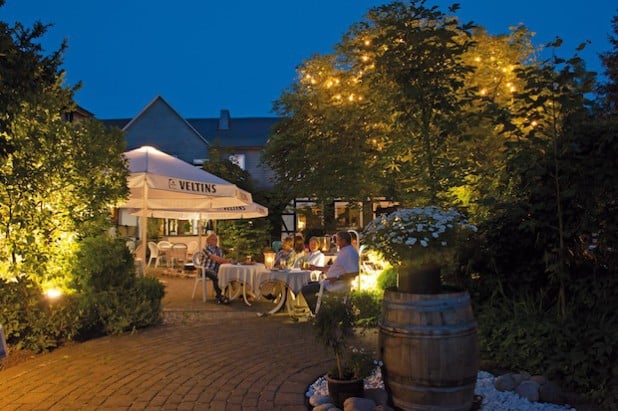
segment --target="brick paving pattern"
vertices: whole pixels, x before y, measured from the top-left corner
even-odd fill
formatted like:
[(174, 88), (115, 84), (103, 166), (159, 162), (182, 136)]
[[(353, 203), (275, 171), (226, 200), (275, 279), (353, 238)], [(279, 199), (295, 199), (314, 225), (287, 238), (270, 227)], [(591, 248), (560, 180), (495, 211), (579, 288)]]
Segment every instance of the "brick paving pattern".
[(269, 307), (267, 303), (259, 303), (249, 308), (236, 301), (228, 306), (217, 305), (211, 300), (204, 304), (199, 297), (191, 302), (192, 279), (162, 278), (168, 285), (164, 304), (167, 320), (163, 325), (117, 336), (110, 336), (63, 347), (0, 371), (0, 409), (5, 410), (222, 410), (307, 410), (304, 396), (307, 386), (330, 367), (332, 360), (317, 343), (308, 323), (294, 323), (285, 313), (259, 319), (256, 313)]

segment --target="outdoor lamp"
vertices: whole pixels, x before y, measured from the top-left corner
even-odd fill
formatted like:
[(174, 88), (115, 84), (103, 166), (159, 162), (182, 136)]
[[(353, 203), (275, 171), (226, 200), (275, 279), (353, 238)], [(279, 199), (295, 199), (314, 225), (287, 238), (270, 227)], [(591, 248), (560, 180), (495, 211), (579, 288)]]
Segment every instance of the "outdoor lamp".
[(270, 251), (264, 251), (263, 256), (264, 254), (264, 262), (267, 269), (272, 269), (274, 265), (275, 257), (276, 255), (274, 251), (268, 250)]

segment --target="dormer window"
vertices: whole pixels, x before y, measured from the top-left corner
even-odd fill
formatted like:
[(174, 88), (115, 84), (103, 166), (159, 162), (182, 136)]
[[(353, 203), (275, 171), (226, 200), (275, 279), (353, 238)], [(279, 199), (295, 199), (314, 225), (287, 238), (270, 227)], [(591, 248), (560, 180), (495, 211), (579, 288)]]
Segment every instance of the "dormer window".
[(243, 170), (245, 170), (245, 154), (234, 154), (229, 156), (229, 160), (234, 164), (238, 166)]

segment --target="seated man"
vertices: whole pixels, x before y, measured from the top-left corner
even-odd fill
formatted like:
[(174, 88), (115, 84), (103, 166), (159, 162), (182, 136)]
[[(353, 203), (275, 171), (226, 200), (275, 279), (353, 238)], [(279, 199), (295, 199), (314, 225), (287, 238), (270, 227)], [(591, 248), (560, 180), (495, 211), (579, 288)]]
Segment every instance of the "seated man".
[(220, 264), (231, 263), (233, 260), (223, 257), (223, 252), (218, 245), (218, 238), (216, 234), (212, 233), (206, 237), (207, 245), (204, 249), (204, 252), (206, 256), (206, 260), (204, 264), (204, 268), (205, 276), (212, 280), (216, 295), (217, 304), (228, 304), (230, 300), (222, 295), (222, 291), (218, 284), (218, 278), (217, 276)]
[[(326, 274), (324, 281), (325, 291), (336, 288), (336, 282), (342, 274), (359, 272), (359, 255), (355, 248), (351, 245), (351, 235), (346, 231), (341, 231), (336, 234), (336, 241), (339, 251), (336, 260), (331, 266), (323, 267), (312, 265), (308, 266), (310, 270), (315, 270), (320, 271)], [(320, 282), (312, 282), (302, 288), (301, 293), (312, 313), (315, 313), (317, 301), (317, 294), (320, 288)]]

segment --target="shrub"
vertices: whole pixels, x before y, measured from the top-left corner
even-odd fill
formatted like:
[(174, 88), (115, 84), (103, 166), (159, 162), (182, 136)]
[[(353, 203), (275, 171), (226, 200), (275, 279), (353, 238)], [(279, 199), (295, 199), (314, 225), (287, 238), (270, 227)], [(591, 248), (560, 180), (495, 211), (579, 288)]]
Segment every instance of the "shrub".
[[(613, 409), (618, 405), (618, 385), (615, 374), (615, 367), (618, 350), (617, 304), (602, 297), (596, 302), (589, 304), (583, 295), (569, 305), (568, 313), (564, 318), (558, 315), (556, 305), (545, 304), (543, 293), (516, 298), (497, 297), (475, 304), (475, 315), (478, 323), (479, 339), (483, 356), (496, 362), (502, 367), (542, 374), (562, 382), (565, 386)], [(587, 290), (581, 294), (601, 296), (616, 289), (617, 280), (608, 278), (604, 281), (587, 285)]]
[(378, 275), (377, 282), (378, 288), (382, 290), (386, 290), (387, 288), (396, 287), (397, 285), (397, 273), (393, 267), (389, 265), (389, 266)]
[(55, 348), (60, 345), (63, 341), (72, 339), (81, 327), (81, 323), (75, 299), (71, 296), (65, 296), (56, 301), (51, 301), (45, 298), (40, 287), (33, 280), (21, 277), (15, 282), (0, 279), (0, 322), (4, 327), (8, 345), (13, 349), (19, 350), (23, 349), (39, 352)]
[(355, 311), (356, 325), (364, 327), (377, 327), (381, 312), (381, 307), (383, 296), (383, 292), (379, 290), (358, 290), (351, 293), (351, 300), (354, 311)]
[(75, 285), (80, 293), (79, 304), (80, 313), (85, 317), (84, 326), (80, 331), (80, 338), (85, 339), (107, 334), (117, 334), (125, 331), (158, 323), (160, 319), (162, 298), (164, 293), (163, 286), (158, 280), (151, 278), (136, 278), (134, 261), (123, 241), (103, 236), (84, 240), (77, 255), (77, 260), (74, 270)]

